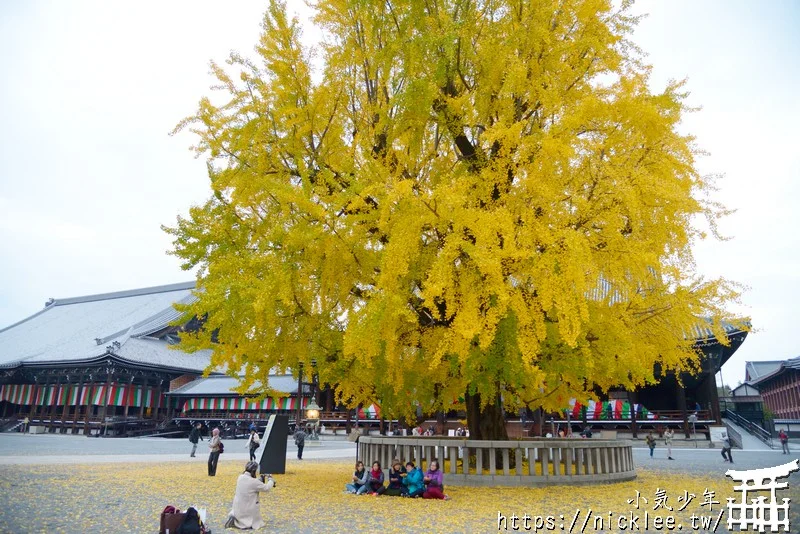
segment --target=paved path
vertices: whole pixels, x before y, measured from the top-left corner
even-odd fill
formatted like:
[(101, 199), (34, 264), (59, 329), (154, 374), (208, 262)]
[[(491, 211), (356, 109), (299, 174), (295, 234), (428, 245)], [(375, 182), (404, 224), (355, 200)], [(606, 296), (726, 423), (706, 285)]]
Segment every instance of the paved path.
[[(43, 465), (60, 464), (153, 462), (205, 462), (207, 458), (207, 441), (199, 443), (196, 457), (190, 457), (191, 443), (184, 439), (150, 438), (90, 438), (83, 436), (48, 434), (37, 435), (10, 433), (0, 434), (0, 465)], [(312, 443), (307, 441), (304, 451), (304, 459), (336, 459), (355, 458), (355, 445), (346, 441), (321, 441)], [(249, 456), (245, 448), (246, 440), (226, 439), (224, 458), (232, 460), (248, 461)], [(291, 439), (287, 442), (287, 459), (295, 458), (297, 449)]]

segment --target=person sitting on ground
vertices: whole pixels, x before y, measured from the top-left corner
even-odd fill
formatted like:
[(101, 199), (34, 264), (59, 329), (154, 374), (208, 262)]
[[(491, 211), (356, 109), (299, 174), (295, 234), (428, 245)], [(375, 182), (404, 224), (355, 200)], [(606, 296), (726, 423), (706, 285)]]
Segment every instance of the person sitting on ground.
[(438, 460), (434, 459), (429, 463), (429, 468), (422, 481), (426, 484), (426, 488), (423, 493), (422, 497), (426, 499), (442, 499), (447, 500), (450, 498), (443, 493), (443, 473), (439, 468), (439, 464)]
[(384, 492), (384, 495), (391, 496), (403, 496), (407, 494), (407, 490), (403, 482), (406, 475), (406, 471), (399, 459), (393, 459), (392, 466), (389, 471), (389, 482), (388, 486)]
[(368, 491), (373, 495), (378, 495), (383, 494), (386, 488), (384, 486), (384, 474), (380, 462), (376, 461), (372, 465), (372, 469), (369, 474), (368, 485), (369, 486)]
[(355, 467), (355, 471), (352, 477), (352, 482), (347, 484), (346, 485), (346, 491), (352, 494), (360, 495), (364, 494), (368, 491), (369, 473), (365, 468), (363, 462), (357, 460)]
[(183, 521), (176, 531), (176, 534), (202, 534), (204, 530), (202, 524), (198, 511), (193, 507), (189, 507), (186, 511)]
[(425, 491), (424, 484), (424, 476), (421, 469), (417, 468), (413, 462), (409, 461), (406, 465), (407, 473), (403, 480), (403, 484), (406, 486), (407, 492), (406, 497), (412, 498), (421, 497)]
[(258, 466), (257, 462), (251, 461), (246, 464), (245, 470), (238, 476), (232, 509), (229, 513), (225, 528), (252, 529), (256, 530), (262, 528), (265, 524), (261, 516), (259, 504), (259, 494), (272, 489), (277, 485), (270, 475), (265, 481), (265, 474), (261, 475), (260, 480), (255, 477)]
[(255, 461), (256, 450), (260, 447), (260, 439), (255, 425), (250, 425), (250, 435), (248, 439), (247, 446), (249, 453), (250, 457), (250, 461)]

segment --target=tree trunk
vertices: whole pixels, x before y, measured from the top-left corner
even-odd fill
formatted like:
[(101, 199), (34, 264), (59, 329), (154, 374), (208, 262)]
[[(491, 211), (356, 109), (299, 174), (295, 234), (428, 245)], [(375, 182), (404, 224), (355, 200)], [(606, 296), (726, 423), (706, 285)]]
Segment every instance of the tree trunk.
[(467, 416), (467, 424), (469, 431), (471, 440), (508, 440), (508, 436), (499, 393), (493, 402), (482, 408), (480, 394), (471, 394), (467, 392), (465, 396), (465, 400)]
[[(471, 395), (467, 392), (465, 396), (465, 400), (467, 415), (467, 422), (470, 440), (496, 440), (501, 441), (508, 440), (508, 436), (499, 393), (493, 402), (482, 408), (480, 394)], [(502, 450), (497, 449), (495, 461), (497, 466), (503, 466)], [(489, 469), (489, 454), (484, 454), (483, 459), (483, 469)], [(515, 467), (515, 455), (510, 458), (511, 467)], [(470, 457), (470, 464), (476, 464), (477, 458)]]

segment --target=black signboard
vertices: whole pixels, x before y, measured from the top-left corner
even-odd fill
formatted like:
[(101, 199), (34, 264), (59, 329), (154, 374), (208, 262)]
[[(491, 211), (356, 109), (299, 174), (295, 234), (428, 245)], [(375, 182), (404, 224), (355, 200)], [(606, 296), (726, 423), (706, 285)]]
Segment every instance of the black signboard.
[(271, 415), (268, 423), (261, 440), (260, 455), (259, 459), (260, 473), (269, 474), (285, 474), (287, 444), (289, 429), (289, 419), (287, 415)]

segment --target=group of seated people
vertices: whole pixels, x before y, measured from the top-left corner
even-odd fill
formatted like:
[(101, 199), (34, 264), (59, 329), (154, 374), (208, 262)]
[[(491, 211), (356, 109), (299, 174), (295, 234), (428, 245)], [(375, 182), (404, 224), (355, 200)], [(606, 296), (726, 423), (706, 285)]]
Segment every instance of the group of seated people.
[(428, 470), (423, 474), (422, 470), (409, 460), (404, 467), (399, 459), (394, 459), (388, 473), (388, 485), (384, 487), (385, 477), (381, 464), (377, 461), (373, 462), (371, 470), (366, 470), (362, 461), (357, 461), (351, 482), (346, 485), (346, 492), (357, 495), (375, 495), (396, 496), (412, 498), (439, 499), (448, 500), (449, 498), (443, 491), (443, 474), (436, 459), (430, 460)]

